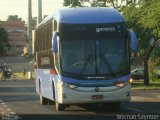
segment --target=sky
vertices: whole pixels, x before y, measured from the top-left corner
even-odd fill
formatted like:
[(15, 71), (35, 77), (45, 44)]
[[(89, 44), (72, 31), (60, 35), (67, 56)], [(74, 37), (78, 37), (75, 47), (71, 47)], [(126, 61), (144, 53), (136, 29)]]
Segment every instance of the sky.
[[(28, 0), (0, 0), (0, 19), (1, 21), (5, 21), (8, 17), (8, 15), (17, 15), (21, 18), (26, 22), (27, 22), (28, 14)], [(42, 13), (43, 15), (41, 16), (45, 15), (49, 15), (51, 14), (56, 10), (63, 7), (63, 0), (42, 0)], [(37, 17), (38, 13), (38, 0), (32, 0), (32, 17)]]

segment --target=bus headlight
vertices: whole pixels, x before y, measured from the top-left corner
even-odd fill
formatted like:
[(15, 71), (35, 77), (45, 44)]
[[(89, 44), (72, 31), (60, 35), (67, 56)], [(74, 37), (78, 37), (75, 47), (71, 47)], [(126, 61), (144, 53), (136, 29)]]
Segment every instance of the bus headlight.
[(133, 79), (131, 77), (129, 80), (129, 83), (133, 83)]
[(63, 86), (69, 89), (73, 89), (72, 90), (77, 88), (78, 86), (70, 84), (64, 83)]
[(114, 82), (115, 86), (119, 87), (123, 87), (127, 85), (127, 82), (115, 82), (115, 84)]

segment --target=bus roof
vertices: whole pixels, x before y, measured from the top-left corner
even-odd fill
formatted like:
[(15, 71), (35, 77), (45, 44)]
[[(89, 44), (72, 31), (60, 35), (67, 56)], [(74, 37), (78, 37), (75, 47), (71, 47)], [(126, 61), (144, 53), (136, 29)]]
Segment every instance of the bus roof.
[(120, 13), (116, 10), (112, 8), (98, 7), (89, 7), (87, 8), (65, 8), (58, 10), (53, 14), (44, 19), (40, 25), (45, 23), (49, 20), (53, 19), (57, 21), (57, 23), (61, 23), (76, 24), (88, 24), (105, 23), (111, 23), (120, 22), (124, 22), (124, 19)]
[(59, 23), (74, 23), (72, 24), (76, 23), (79, 24), (88, 23), (86, 24), (91, 23), (106, 23), (119, 22), (123, 22), (124, 20), (121, 14), (116, 10), (112, 8), (95, 8), (91, 7), (93, 8), (74, 8), (62, 9), (56, 12), (55, 16), (54, 14), (54, 19)]

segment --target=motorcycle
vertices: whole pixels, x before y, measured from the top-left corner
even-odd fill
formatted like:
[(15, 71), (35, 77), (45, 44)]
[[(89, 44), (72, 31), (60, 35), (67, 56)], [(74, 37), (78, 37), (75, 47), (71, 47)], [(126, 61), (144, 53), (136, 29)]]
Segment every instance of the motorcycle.
[(3, 81), (7, 79), (17, 80), (18, 78), (19, 77), (15, 74), (9, 69), (8, 70), (4, 70), (2, 75), (1, 78), (2, 82)]

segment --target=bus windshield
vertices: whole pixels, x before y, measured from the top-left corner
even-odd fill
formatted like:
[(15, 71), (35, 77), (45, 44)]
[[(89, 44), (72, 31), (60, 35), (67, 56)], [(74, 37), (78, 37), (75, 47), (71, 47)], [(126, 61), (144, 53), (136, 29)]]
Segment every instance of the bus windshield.
[[(129, 43), (127, 42), (125, 25), (122, 23), (105, 23), (103, 24), (60, 24), (59, 34), (60, 38), (60, 46), (61, 70), (63, 75), (68, 76), (80, 78), (84, 79), (89, 77), (90, 75), (93, 79), (94, 78), (102, 77), (101, 78), (119, 77), (129, 73), (129, 49)], [(81, 77), (84, 76), (83, 78)]]
[(125, 41), (126, 40), (117, 38), (119, 39), (113, 38), (115, 39), (106, 39), (86, 40), (61, 40), (61, 45), (60, 49), (61, 53), (60, 52), (61, 58), (61, 66), (62, 72), (68, 73), (70, 74), (74, 74), (82, 76), (90, 75), (91, 76), (100, 76), (113, 75), (120, 72), (125, 71), (129, 68), (128, 58)]

